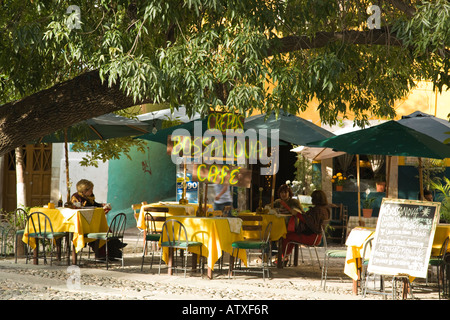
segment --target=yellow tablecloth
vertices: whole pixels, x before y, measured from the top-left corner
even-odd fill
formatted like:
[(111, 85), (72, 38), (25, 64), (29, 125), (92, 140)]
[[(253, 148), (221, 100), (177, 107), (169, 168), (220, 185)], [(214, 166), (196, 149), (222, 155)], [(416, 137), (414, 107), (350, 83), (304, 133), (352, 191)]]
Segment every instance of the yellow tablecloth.
[[(450, 224), (438, 224), (436, 227), (435, 234), (433, 242), (431, 256), (435, 256), (439, 255), (441, 248), (442, 245), (446, 237), (450, 236)], [(450, 245), (447, 250), (447, 252), (450, 252)]]
[[(232, 254), (232, 243), (236, 241), (242, 241), (243, 239), (242, 230), (238, 233), (231, 231), (228, 219), (237, 219), (235, 218), (226, 218), (183, 216), (174, 216), (170, 219), (175, 219), (181, 222), (185, 226), (188, 238), (191, 241), (198, 241), (203, 243), (202, 250), (202, 256), (207, 257), (207, 264), (210, 269), (214, 271), (214, 264), (222, 255), (222, 251)], [(245, 250), (239, 250), (239, 257), (247, 266), (247, 258)], [(167, 264), (168, 260), (168, 249), (163, 249), (163, 259)], [(191, 247), (190, 251), (199, 255), (201, 250), (197, 247)], [(162, 241), (166, 241), (166, 236), (163, 234)]]
[[(263, 234), (267, 225), (272, 221), (272, 226), (270, 240), (275, 242), (281, 238), (285, 238), (287, 233), (285, 218), (281, 216), (268, 214), (260, 214), (262, 217), (262, 226)], [(258, 238), (259, 236), (256, 231), (243, 231), (243, 236), (246, 238)], [(254, 215), (252, 216), (259, 215), (254, 212), (250, 212), (246, 213), (242, 213), (238, 215)]]
[[(150, 204), (142, 205), (137, 222), (137, 227), (143, 230), (146, 228), (145, 221), (144, 216), (145, 218), (145, 208), (152, 207), (168, 207), (169, 211), (166, 216), (183, 216), (187, 215), (191, 216), (195, 216), (196, 212), (198, 208), (198, 204), (191, 203), (184, 205), (182, 205), (176, 202), (159, 202)], [(212, 207), (211, 205), (207, 205), (208, 209)], [(159, 229), (158, 224), (156, 229)]]
[[(77, 253), (86, 245), (84, 244), (89, 241), (84, 238), (84, 234), (98, 232), (108, 232), (108, 226), (105, 214), (103, 208), (81, 209), (58, 208), (54, 209), (35, 207), (30, 209), (30, 213), (37, 212), (41, 212), (47, 215), (51, 221), (54, 232), (73, 232), (73, 245)], [(22, 239), (26, 244), (28, 241), (28, 226), (27, 225)], [(34, 239), (30, 239), (30, 245), (34, 250), (35, 246)]]
[[(357, 282), (358, 278), (358, 269), (361, 265), (358, 265), (358, 259), (361, 258), (363, 245), (368, 238), (374, 234), (375, 228), (368, 228), (358, 227), (352, 229), (346, 241), (347, 251), (344, 268), (344, 273)], [(369, 251), (366, 255), (371, 253)]]

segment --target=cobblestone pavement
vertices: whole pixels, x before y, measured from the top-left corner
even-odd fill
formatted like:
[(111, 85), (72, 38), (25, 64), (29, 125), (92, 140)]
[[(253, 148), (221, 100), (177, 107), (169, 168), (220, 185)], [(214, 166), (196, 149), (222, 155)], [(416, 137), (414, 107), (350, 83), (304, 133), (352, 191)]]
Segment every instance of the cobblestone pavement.
[[(261, 274), (237, 274), (235, 278), (228, 279), (227, 270), (215, 270), (213, 279), (202, 278), (199, 272), (189, 273), (185, 279), (182, 273), (175, 276), (167, 276), (165, 267), (158, 276), (159, 258), (155, 257), (152, 270), (147, 261), (142, 272), (140, 271), (141, 254), (128, 251), (125, 255), (125, 268), (116, 262), (107, 271), (104, 264), (89, 262), (82, 258), (80, 267), (67, 267), (66, 262), (56, 262), (53, 266), (25, 264), (25, 260), (20, 258), (16, 265), (12, 257), (0, 259), (0, 300), (380, 300), (385, 297), (378, 295), (367, 295), (365, 299), (360, 295), (354, 295), (351, 290), (352, 282), (343, 272), (343, 261), (333, 259), (328, 272), (330, 276), (326, 291), (320, 286), (321, 272), (316, 260), (312, 261), (306, 259), (304, 263), (299, 262), (299, 266), (280, 269), (272, 268), (271, 278), (263, 281)], [(427, 284), (419, 281), (413, 291), (416, 299), (438, 299), (436, 283)]]

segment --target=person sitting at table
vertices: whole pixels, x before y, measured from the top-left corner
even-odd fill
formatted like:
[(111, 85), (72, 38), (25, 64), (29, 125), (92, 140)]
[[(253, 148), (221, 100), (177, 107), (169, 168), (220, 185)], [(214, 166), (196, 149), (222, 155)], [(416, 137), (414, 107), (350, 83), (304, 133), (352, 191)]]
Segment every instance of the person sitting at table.
[[(278, 199), (274, 201), (274, 209), (280, 214), (291, 215), (286, 218), (286, 224), (287, 230), (295, 231), (297, 223), (297, 219), (295, 219), (295, 214), (304, 212), (302, 208), (301, 204), (298, 199), (293, 199), (293, 192), (291, 186), (284, 184), (279, 187), (278, 192)], [(277, 243), (275, 240), (272, 244), (272, 255), (274, 255), (277, 249)]]
[(230, 186), (227, 184), (214, 184), (215, 197), (214, 200), (214, 206), (213, 204), (214, 211), (218, 211), (218, 210), (222, 211), (225, 215), (229, 216), (231, 215), (231, 211), (227, 212), (224, 212), (224, 208), (227, 206), (232, 206), (232, 199), (230, 190)]
[[(74, 203), (79, 202), (81, 205), (81, 207), (103, 207), (106, 215), (111, 209), (111, 205), (96, 203), (94, 193), (93, 195), (94, 184), (90, 181), (86, 179), (81, 179), (76, 185), (77, 192), (73, 194), (71, 198), (71, 202)], [(121, 258), (122, 252), (118, 249), (124, 247), (128, 244), (123, 243), (117, 239), (113, 239), (108, 242), (109, 259), (114, 260), (117, 258)], [(93, 250), (97, 259), (106, 259), (106, 247), (104, 246), (98, 248), (99, 239), (88, 244)]]
[(71, 196), (71, 201), (74, 205), (74, 203), (80, 203), (82, 207), (87, 207), (91, 206), (96, 207), (103, 207), (106, 215), (112, 208), (107, 204), (100, 204), (95, 201), (95, 197), (93, 193), (94, 184), (90, 181), (86, 179), (82, 179), (77, 182), (76, 186), (77, 192)]
[(288, 246), (288, 243), (292, 241), (308, 245), (313, 245), (320, 241), (322, 236), (321, 228), (325, 220), (330, 219), (330, 210), (326, 195), (322, 190), (315, 190), (311, 195), (312, 202), (313, 206), (305, 213), (300, 213), (294, 210), (291, 212), (294, 218), (299, 220), (296, 223), (296, 227), (294, 231), (288, 230), (286, 237), (283, 241), (283, 246), (282, 250), (283, 255), (286, 254), (283, 258), (285, 262), (286, 262), (290, 253), (292, 252), (293, 244)]
[(279, 187), (278, 192), (278, 197), (280, 198), (274, 201), (274, 209), (280, 214), (292, 214), (300, 212), (304, 212), (300, 203), (298, 199), (293, 199), (293, 192), (290, 186), (286, 184), (284, 184)]

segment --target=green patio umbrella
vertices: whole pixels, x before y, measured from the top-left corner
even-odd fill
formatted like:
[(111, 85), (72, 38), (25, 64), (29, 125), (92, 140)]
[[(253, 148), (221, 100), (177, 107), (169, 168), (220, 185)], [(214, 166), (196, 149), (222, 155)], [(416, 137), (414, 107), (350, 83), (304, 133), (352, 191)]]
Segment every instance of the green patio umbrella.
[(307, 146), (329, 147), (339, 151), (343, 151), (350, 154), (388, 155), (395, 156), (403, 156), (420, 157), (441, 159), (450, 158), (450, 146), (446, 145), (439, 141), (427, 135), (410, 128), (402, 125), (395, 121), (388, 121), (379, 125), (318, 141), (308, 143)]
[[(255, 115), (245, 119), (244, 129), (254, 129), (258, 132), (260, 137), (263, 135), (258, 129), (268, 129), (267, 134), (268, 132), (267, 140), (270, 141), (270, 130), (279, 130), (279, 144), (281, 145), (286, 144), (305, 145), (309, 142), (334, 136), (334, 134), (322, 128), (307, 120), (284, 111), (281, 111), (277, 117), (275, 113)], [(273, 175), (271, 198), (271, 206), (273, 207), (275, 192), (276, 175)]]
[(37, 142), (45, 143), (68, 142), (72, 142), (96, 140), (102, 140), (120, 137), (140, 135), (148, 132), (151, 130), (151, 126), (147, 123), (113, 114), (107, 114), (79, 122), (67, 128), (67, 136), (65, 138), (64, 129), (43, 137)]
[(152, 129), (149, 124), (114, 114), (106, 114), (101, 116), (82, 121), (64, 129), (43, 137), (36, 142), (41, 143), (65, 143), (65, 149), (66, 174), (67, 192), (67, 202), (69, 202), (70, 198), (69, 166), (68, 159), (68, 142), (77, 142), (95, 140), (102, 140), (121, 137), (140, 135), (147, 132)]
[(309, 142), (336, 136), (334, 134), (316, 125), (312, 122), (286, 112), (281, 111), (277, 119), (274, 111), (267, 116), (267, 114), (262, 114), (249, 117), (245, 119), (244, 128), (245, 130), (250, 129), (254, 129), (258, 132), (259, 129), (279, 130), (279, 138), (281, 142), (298, 145), (305, 145)]
[[(379, 125), (318, 141), (308, 143), (307, 146), (320, 147), (327, 147), (335, 150), (357, 155), (361, 154), (374, 155), (403, 156), (418, 157), (420, 162), (421, 157), (439, 159), (450, 158), (450, 146), (446, 145), (439, 141), (427, 135), (400, 124), (395, 121), (388, 121)], [(421, 172), (419, 172), (419, 179), (421, 182), (423, 178)], [(360, 215), (359, 208), (358, 209), (358, 217)], [(360, 166), (358, 160), (356, 165)], [(360, 206), (360, 200), (357, 205)]]
[(174, 131), (178, 129), (182, 129), (186, 130), (192, 137), (194, 134), (194, 129), (197, 122), (197, 125), (201, 124), (201, 132), (202, 136), (207, 129), (207, 119), (197, 119), (192, 121), (184, 123), (170, 127), (159, 130), (155, 133), (150, 132), (136, 137), (136, 138), (141, 139), (157, 142), (164, 144), (166, 144), (168, 140), (168, 137), (172, 135)]

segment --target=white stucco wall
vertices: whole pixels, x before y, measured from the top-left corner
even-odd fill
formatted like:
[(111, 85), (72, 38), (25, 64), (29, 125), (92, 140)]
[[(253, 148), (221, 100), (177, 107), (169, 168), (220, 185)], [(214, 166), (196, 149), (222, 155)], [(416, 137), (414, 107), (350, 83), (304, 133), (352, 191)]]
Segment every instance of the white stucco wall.
[[(104, 163), (100, 162), (98, 164), (98, 168), (94, 167), (85, 167), (80, 165), (79, 163), (84, 155), (84, 153), (72, 152), (69, 151), (69, 179), (71, 183), (71, 195), (76, 191), (76, 183), (82, 179), (88, 179), (94, 183), (94, 192), (97, 203), (107, 203), (108, 185), (108, 162)], [(65, 161), (64, 154), (60, 161), (60, 170), (59, 189), (62, 196), (63, 202), (66, 202), (67, 190), (66, 184)]]

